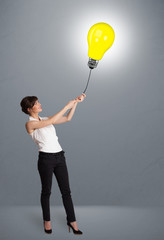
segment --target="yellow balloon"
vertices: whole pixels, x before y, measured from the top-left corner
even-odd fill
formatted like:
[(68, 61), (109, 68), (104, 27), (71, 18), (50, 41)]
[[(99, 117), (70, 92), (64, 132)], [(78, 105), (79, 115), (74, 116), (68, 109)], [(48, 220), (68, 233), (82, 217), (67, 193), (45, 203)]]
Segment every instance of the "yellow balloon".
[(99, 60), (102, 59), (103, 56), (106, 51), (111, 47), (113, 43), (115, 38), (115, 34), (113, 28), (109, 25), (107, 23), (101, 22), (93, 25), (90, 29), (87, 37), (89, 50), (88, 48), (88, 54), (89, 58), (91, 58), (95, 60)]

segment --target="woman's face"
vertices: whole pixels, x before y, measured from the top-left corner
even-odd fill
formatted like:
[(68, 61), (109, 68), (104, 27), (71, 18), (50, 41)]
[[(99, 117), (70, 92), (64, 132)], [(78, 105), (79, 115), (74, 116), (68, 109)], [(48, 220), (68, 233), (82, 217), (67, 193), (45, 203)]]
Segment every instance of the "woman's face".
[(35, 113), (38, 113), (42, 111), (42, 109), (41, 105), (37, 99), (34, 105), (30, 110), (31, 111)]

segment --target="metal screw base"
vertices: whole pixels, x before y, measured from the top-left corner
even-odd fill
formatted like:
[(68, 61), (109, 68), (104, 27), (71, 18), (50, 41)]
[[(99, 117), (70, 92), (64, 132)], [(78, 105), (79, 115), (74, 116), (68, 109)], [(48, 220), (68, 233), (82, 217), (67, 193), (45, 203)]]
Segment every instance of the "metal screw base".
[(89, 68), (92, 69), (96, 68), (99, 61), (91, 58), (89, 58), (88, 63)]

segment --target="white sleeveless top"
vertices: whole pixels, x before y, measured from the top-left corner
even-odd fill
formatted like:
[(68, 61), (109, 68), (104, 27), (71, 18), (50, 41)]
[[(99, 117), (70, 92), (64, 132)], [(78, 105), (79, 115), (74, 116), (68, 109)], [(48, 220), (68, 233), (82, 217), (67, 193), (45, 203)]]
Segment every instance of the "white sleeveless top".
[[(50, 153), (54, 153), (62, 151), (62, 149), (58, 141), (58, 137), (57, 137), (55, 128), (52, 124), (45, 127), (36, 129), (31, 133), (29, 134), (32, 138), (34, 142), (38, 145), (38, 151), (46, 152)], [(40, 121), (30, 116), (29, 117), (29, 121), (35, 120), (36, 121)], [(43, 117), (37, 116), (41, 119), (48, 119), (48, 117)]]

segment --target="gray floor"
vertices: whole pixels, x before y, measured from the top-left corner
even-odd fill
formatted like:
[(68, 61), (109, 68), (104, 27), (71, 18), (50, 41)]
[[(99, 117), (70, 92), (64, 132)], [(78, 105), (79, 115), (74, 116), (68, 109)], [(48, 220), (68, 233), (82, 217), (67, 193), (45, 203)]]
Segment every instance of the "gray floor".
[(49, 235), (44, 232), (42, 220), (41, 209), (39, 206), (21, 206), (19, 207), (4, 207), (0, 209), (1, 222), (0, 223), (0, 239), (7, 240), (23, 239), (24, 240), (29, 239), (34, 240), (49, 239), (66, 240), (73, 239), (98, 240), (164, 240), (164, 209), (162, 208), (147, 209), (137, 208), (112, 207), (104, 206), (75, 206), (75, 212), (79, 229), (84, 233), (80, 236), (74, 235), (72, 231), (69, 234), (66, 222), (65, 209), (61, 206), (51, 206), (51, 219), (53, 232)]

